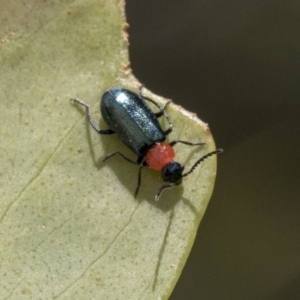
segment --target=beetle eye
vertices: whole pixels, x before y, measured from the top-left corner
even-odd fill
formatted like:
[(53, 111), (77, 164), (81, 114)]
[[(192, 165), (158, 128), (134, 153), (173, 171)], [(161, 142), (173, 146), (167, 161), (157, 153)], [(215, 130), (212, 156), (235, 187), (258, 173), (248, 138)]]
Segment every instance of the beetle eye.
[(182, 179), (182, 174), (184, 167), (180, 164), (176, 162), (173, 162), (168, 164), (162, 169), (161, 173), (163, 181), (168, 182), (175, 183), (176, 185), (181, 183)]

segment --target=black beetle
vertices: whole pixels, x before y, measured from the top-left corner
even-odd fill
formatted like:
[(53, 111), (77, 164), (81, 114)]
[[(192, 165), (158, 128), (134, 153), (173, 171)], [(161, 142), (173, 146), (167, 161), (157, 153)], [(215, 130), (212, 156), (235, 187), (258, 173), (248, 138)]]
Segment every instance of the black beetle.
[[(163, 190), (168, 189), (182, 182), (182, 178), (192, 173), (197, 166), (205, 159), (211, 155), (221, 153), (223, 149), (218, 149), (203, 156), (198, 160), (194, 164), (188, 172), (183, 173), (184, 167), (179, 163), (173, 161), (175, 154), (173, 147), (175, 144), (180, 143), (191, 146), (205, 145), (204, 141), (193, 143), (180, 140), (176, 140), (169, 143), (165, 143), (166, 136), (172, 131), (172, 124), (165, 110), (166, 106), (171, 102), (167, 102), (163, 108), (151, 99), (146, 97), (128, 90), (121, 87), (114, 87), (103, 94), (100, 106), (101, 114), (109, 129), (102, 130), (97, 127), (91, 117), (89, 106), (83, 102), (77, 99), (70, 99), (73, 101), (80, 104), (85, 107), (88, 120), (94, 130), (101, 134), (116, 134), (124, 144), (128, 146), (138, 157), (136, 161), (130, 159), (118, 151), (107, 155), (103, 161), (115, 155), (119, 155), (127, 161), (133, 164), (139, 165), (138, 178), (138, 183), (135, 192), (135, 197), (137, 196), (141, 182), (141, 171), (144, 166), (148, 166), (155, 170), (161, 170), (162, 180), (170, 183), (160, 187), (155, 196), (155, 200), (158, 200)], [(156, 118), (161, 116), (165, 117), (169, 125), (168, 129), (164, 131)], [(160, 110), (155, 114), (145, 102), (145, 100), (151, 102)]]

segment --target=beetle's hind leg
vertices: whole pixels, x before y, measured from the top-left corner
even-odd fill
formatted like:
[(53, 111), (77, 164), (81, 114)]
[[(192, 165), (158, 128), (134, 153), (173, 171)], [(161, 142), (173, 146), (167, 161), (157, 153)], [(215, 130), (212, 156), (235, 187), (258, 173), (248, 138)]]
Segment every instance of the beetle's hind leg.
[(163, 108), (157, 103), (153, 100), (149, 98), (145, 97), (141, 95), (141, 96), (143, 99), (148, 101), (155, 105), (159, 110), (159, 112), (155, 113), (156, 118), (163, 116), (165, 117), (168, 123), (169, 127), (168, 129), (164, 131), (164, 134), (167, 135), (172, 132), (173, 127), (172, 123), (168, 115), (165, 110), (166, 108), (171, 102), (170, 100), (166, 102)]
[(122, 157), (123, 159), (132, 164), (139, 165), (140, 165), (140, 163), (130, 159), (130, 158), (127, 157), (122, 153), (118, 151), (111, 153), (105, 156), (104, 160), (103, 161), (103, 162), (112, 157), (116, 155), (118, 155)]
[(158, 118), (164, 115), (169, 125), (169, 128), (163, 132), (165, 133), (163, 134), (167, 135), (172, 132), (173, 126), (171, 121), (168, 115), (165, 111), (166, 107), (172, 102), (170, 100), (166, 102), (163, 108), (155, 101), (150, 98), (146, 97), (142, 95), (142, 90), (144, 87), (144, 85), (141, 85), (139, 88), (139, 96), (143, 99), (148, 101), (155, 105), (159, 110), (159, 112), (155, 113), (154, 113), (157, 119)]
[[(135, 199), (137, 196), (140, 188), (141, 182), (141, 174), (143, 167), (145, 167), (147, 165), (145, 161), (141, 163), (140, 164), (140, 165), (138, 173), (138, 181), (137, 186), (135, 192)], [(140, 157), (138, 160), (139, 162)]]
[(164, 115), (168, 120), (168, 116), (166, 112), (165, 113), (166, 108), (171, 102), (171, 100), (168, 100), (162, 108), (158, 103), (151, 99), (146, 97), (142, 97), (146, 100), (150, 102), (156, 106), (158, 109), (159, 107), (159, 112), (155, 113), (154, 113), (157, 118), (158, 118)]
[(146, 166), (146, 162), (142, 162), (143, 157), (139, 157), (137, 161), (132, 160), (124, 155), (124, 154), (118, 151), (107, 155), (106, 156), (103, 161), (105, 161), (110, 158), (116, 155), (118, 155), (122, 157), (123, 159), (132, 164), (139, 165), (138, 177), (138, 181), (134, 196), (136, 198), (139, 191), (139, 190), (141, 183), (141, 172), (143, 167)]
[(90, 113), (90, 109), (89, 105), (78, 99), (72, 99), (74, 98), (70, 99), (70, 100), (81, 105), (86, 108), (85, 109), (87, 118), (93, 129), (100, 134), (114, 134), (114, 131), (110, 129), (103, 130), (98, 128), (95, 124), (92, 118)]
[(141, 94), (140, 95), (140, 96), (142, 99), (150, 102), (158, 108), (160, 110), (156, 113), (154, 113), (157, 118), (162, 116), (166, 114), (165, 111), (165, 110), (167, 106), (171, 101), (170, 100), (166, 102), (166, 104), (162, 107), (155, 101), (150, 98), (146, 97)]

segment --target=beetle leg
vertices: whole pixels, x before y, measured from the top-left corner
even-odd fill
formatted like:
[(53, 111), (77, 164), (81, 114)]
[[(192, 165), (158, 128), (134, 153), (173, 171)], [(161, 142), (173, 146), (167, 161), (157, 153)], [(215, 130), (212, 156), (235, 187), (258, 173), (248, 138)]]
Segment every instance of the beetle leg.
[(169, 103), (171, 103), (171, 100), (167, 101), (163, 108), (156, 102), (153, 100), (149, 98), (142, 95), (142, 90), (144, 87), (142, 84), (139, 89), (140, 91), (140, 96), (141, 98), (150, 102), (156, 106), (159, 110), (159, 112), (155, 113), (155, 115), (157, 118), (163, 115), (164, 115), (169, 125), (169, 128), (163, 132), (165, 133), (163, 134), (167, 135), (172, 131), (173, 127), (172, 123), (169, 117), (165, 111), (166, 108)]
[(157, 118), (163, 115), (166, 119), (169, 125), (169, 128), (163, 132), (165, 133), (163, 134), (167, 135), (172, 131), (173, 127), (172, 123), (168, 115), (165, 111), (166, 107), (172, 102), (170, 100), (166, 102), (166, 103), (163, 108), (153, 100), (149, 98), (142, 96), (143, 98), (144, 99), (151, 102), (152, 103), (161, 110), (157, 113), (155, 113), (155, 115)]
[(99, 133), (100, 134), (114, 134), (114, 131), (110, 129), (103, 130), (98, 128), (93, 121), (90, 113), (90, 109), (89, 105), (88, 105), (80, 100), (76, 99), (69, 99), (72, 101), (81, 105), (85, 107), (86, 113), (87, 118), (89, 122), (95, 131)]
[(103, 161), (105, 161), (113, 156), (118, 155), (120, 156), (128, 162), (137, 165), (139, 165), (138, 177), (138, 181), (134, 196), (136, 198), (139, 191), (139, 190), (141, 183), (141, 172), (143, 167), (147, 165), (145, 164), (147, 163), (143, 162), (142, 163), (134, 161), (127, 157), (123, 154), (120, 152), (118, 151), (107, 155), (104, 159)]
[(169, 143), (172, 147), (175, 145), (175, 144), (180, 143), (191, 146), (195, 146), (206, 145), (206, 143), (204, 142), (198, 142), (194, 143), (186, 141), (178, 140), (176, 140)]
[(165, 133), (163, 134), (167, 135), (172, 132), (173, 128), (173, 126), (171, 120), (170, 120), (168, 115), (164, 112), (165, 118), (167, 119), (169, 126), (169, 128), (163, 132)]
[(138, 175), (138, 181), (137, 186), (135, 192), (135, 198), (136, 198), (139, 191), (139, 190), (141, 183), (141, 174), (143, 167), (145, 167), (147, 165), (146, 162), (142, 162), (144, 163), (141, 163), (139, 168)]
[(171, 103), (171, 100), (169, 100), (165, 103), (164, 107), (161, 107), (158, 103), (151, 99), (147, 97), (141, 96), (143, 99), (148, 101), (155, 105), (159, 110), (159, 112), (155, 113), (154, 113), (157, 118), (162, 116), (164, 115), (166, 116), (167, 114), (165, 112), (166, 107)]
[(169, 103), (171, 103), (171, 101), (169, 100), (166, 102), (163, 108), (156, 102), (153, 100), (147, 97), (141, 96), (143, 99), (148, 101), (155, 105), (159, 110), (159, 112), (155, 113), (154, 113), (157, 118), (162, 116), (164, 115), (166, 116), (165, 110)]
[(134, 161), (127, 157), (123, 154), (121, 152), (117, 151), (118, 152), (109, 153), (111, 154), (106, 155), (103, 161), (103, 162), (112, 157), (116, 155), (119, 155), (120, 156), (128, 162), (136, 165), (139, 165), (139, 163), (135, 161)]

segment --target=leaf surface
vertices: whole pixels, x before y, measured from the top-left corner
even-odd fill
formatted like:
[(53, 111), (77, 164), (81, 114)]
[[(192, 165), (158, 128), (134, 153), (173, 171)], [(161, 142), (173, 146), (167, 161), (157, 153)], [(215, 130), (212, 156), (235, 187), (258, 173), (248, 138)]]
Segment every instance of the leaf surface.
[[(192, 245), (199, 224), (212, 192), (216, 170), (216, 157), (209, 157), (195, 172), (185, 179), (183, 185), (164, 192), (159, 202), (154, 201), (154, 195), (162, 183), (157, 173), (148, 169), (144, 169), (141, 189), (137, 200), (133, 196), (137, 179), (137, 167), (117, 157), (102, 163), (105, 154), (118, 150), (135, 159), (133, 154), (114, 136), (100, 136), (91, 129), (81, 108), (71, 104), (69, 98), (79, 98), (90, 104), (93, 117), (101, 127), (105, 127), (98, 110), (100, 98), (104, 91), (113, 86), (122, 86), (138, 91), (139, 84), (128, 68), (128, 54), (123, 6), (123, 2), (115, 0), (61, 1), (41, 2), (32, 0), (24, 3), (1, 1), (0, 24), (0, 79), (0, 110), (1, 124), (0, 165), (0, 289), (1, 299), (166, 299), (171, 292), (180, 274)], [(202, 155), (215, 149), (214, 143), (208, 127), (194, 116), (172, 104), (167, 109), (175, 127), (169, 139), (207, 142), (206, 146), (193, 148), (177, 144), (178, 160), (189, 167)], [(144, 90), (145, 94), (162, 104), (167, 101)]]

